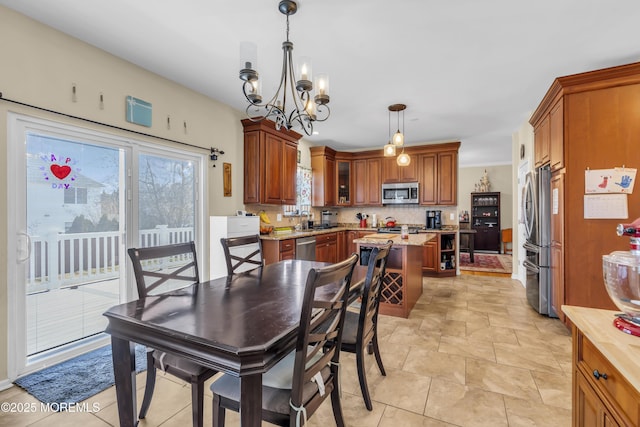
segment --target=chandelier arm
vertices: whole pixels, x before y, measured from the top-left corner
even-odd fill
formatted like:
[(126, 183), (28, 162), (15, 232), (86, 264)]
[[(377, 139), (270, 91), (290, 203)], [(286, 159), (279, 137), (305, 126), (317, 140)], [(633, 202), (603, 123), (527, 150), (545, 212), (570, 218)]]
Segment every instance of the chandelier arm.
[(328, 119), (330, 115), (330, 109), (328, 105), (324, 104), (325, 105), (319, 104), (316, 107), (316, 117), (313, 121), (322, 122)]

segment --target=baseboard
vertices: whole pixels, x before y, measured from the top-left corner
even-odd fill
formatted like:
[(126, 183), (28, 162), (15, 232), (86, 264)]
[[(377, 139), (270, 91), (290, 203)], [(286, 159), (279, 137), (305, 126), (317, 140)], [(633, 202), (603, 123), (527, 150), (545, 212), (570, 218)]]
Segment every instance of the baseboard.
[(13, 384), (9, 379), (5, 379), (0, 381), (0, 391), (6, 390), (7, 389), (13, 386)]

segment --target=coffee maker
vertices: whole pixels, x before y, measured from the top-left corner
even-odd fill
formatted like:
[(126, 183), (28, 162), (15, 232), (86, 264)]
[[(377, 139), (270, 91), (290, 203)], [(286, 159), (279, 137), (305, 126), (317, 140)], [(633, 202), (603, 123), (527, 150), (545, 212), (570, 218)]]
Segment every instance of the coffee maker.
[(441, 210), (427, 210), (426, 213), (426, 229), (441, 229)]

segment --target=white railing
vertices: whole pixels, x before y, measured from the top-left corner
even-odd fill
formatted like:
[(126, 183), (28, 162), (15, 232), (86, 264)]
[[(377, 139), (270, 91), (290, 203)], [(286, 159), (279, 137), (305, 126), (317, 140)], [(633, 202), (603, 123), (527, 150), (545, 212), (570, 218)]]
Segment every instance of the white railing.
[[(42, 236), (31, 236), (31, 254), (29, 263), (27, 294), (63, 287), (76, 286), (101, 280), (116, 279), (119, 273), (120, 259), (119, 249), (121, 236), (121, 232), (97, 232), (95, 233), (77, 233), (65, 234), (53, 233)], [(162, 225), (150, 230), (141, 230), (139, 234), (140, 247), (145, 247), (187, 242), (194, 239), (194, 227), (184, 228), (170, 228)]]

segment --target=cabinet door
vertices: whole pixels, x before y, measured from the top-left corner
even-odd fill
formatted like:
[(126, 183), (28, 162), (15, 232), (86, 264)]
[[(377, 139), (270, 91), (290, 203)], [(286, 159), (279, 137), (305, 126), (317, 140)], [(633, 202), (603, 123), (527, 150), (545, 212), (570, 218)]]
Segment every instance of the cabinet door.
[(477, 231), (475, 238), (475, 250), (483, 250), (494, 251), (499, 252), (500, 246), (500, 230), (496, 227), (487, 227), (482, 226), (478, 227), (474, 227)]
[(352, 202), (352, 196), (351, 161), (347, 160), (336, 160), (336, 186), (337, 198), (336, 203), (340, 206), (349, 206)]
[(419, 179), (419, 162), (417, 162), (415, 156), (412, 156), (411, 163), (406, 166), (398, 166), (400, 178), (400, 182), (417, 182)]
[(287, 205), (296, 205), (297, 201), (297, 145), (287, 142), (283, 144), (282, 170), (283, 172), (281, 184), (281, 203)]
[(414, 182), (418, 181), (418, 167), (419, 163), (414, 158), (408, 166), (398, 166), (396, 157), (383, 157), (382, 162), (382, 183), (405, 182)]
[(367, 198), (368, 196), (367, 191), (368, 187), (367, 182), (367, 160), (356, 160), (353, 162), (354, 182), (354, 186), (353, 205), (365, 205), (367, 202)]
[(549, 115), (542, 120), (542, 121), (538, 127), (534, 131), (534, 148), (535, 166), (538, 167), (545, 165), (549, 162), (550, 138), (550, 130)]
[(260, 140), (259, 142), (260, 132), (247, 132), (244, 136), (244, 193), (243, 200), (244, 204), (251, 204), (260, 203)]
[(426, 243), (423, 250), (423, 271), (429, 271), (434, 272), (438, 270), (439, 260), (438, 251), (438, 247), (437, 239), (434, 239)]
[(564, 167), (564, 138), (563, 134), (564, 130), (563, 111), (563, 101), (561, 98), (552, 109), (549, 115), (549, 125), (550, 129), (549, 134), (550, 140), (549, 138), (550, 152), (549, 156), (550, 162), (550, 167), (552, 171), (558, 170)]
[(419, 160), (421, 173), (420, 188), (420, 204), (425, 205), (437, 205), (437, 182), (438, 184), (437, 176), (438, 172), (437, 167), (437, 154), (425, 154), (420, 156)]
[(457, 153), (455, 152), (438, 153), (438, 166), (437, 170), (438, 184), (438, 205), (457, 205), (457, 178), (456, 174), (457, 170)]
[(285, 171), (283, 170), (289, 165), (283, 165), (283, 144), (282, 140), (270, 134), (264, 134), (264, 171), (265, 175), (264, 184), (264, 199), (261, 203), (268, 204), (282, 204), (282, 184)]
[(606, 408), (604, 404), (598, 397), (580, 371), (574, 371), (575, 381), (575, 401), (574, 416), (573, 425), (583, 427), (592, 427), (619, 426)]
[(381, 159), (369, 159), (367, 162), (367, 181), (366, 185), (368, 189), (368, 205), (382, 205), (381, 177), (382, 167)]
[(347, 232), (343, 231), (339, 231), (337, 234), (337, 244), (336, 248), (337, 254), (337, 262), (342, 261), (348, 257), (347, 250)]
[(336, 177), (335, 162), (334, 158), (326, 156), (313, 156), (311, 162), (313, 173), (313, 180), (312, 203), (313, 207), (328, 207), (336, 205), (335, 193), (336, 189), (335, 179)]

